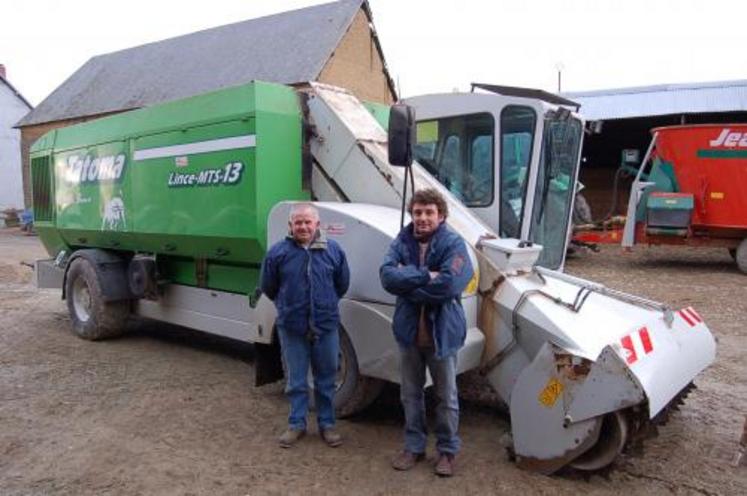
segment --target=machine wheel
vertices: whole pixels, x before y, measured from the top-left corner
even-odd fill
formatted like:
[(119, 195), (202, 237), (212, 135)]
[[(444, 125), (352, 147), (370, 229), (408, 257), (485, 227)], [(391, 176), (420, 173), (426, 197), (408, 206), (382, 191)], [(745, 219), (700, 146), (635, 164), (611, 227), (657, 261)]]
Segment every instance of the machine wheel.
[(747, 238), (745, 238), (739, 245), (736, 250), (734, 258), (740, 271), (747, 274)]
[(622, 412), (619, 411), (604, 415), (598, 441), (592, 447), (570, 463), (570, 466), (578, 470), (585, 471), (594, 471), (599, 470), (611, 464), (623, 450), (628, 439), (628, 434), (629, 428), (627, 420)]
[[(341, 418), (353, 415), (363, 410), (377, 398), (383, 389), (384, 381), (379, 379), (368, 377), (360, 374), (357, 359), (353, 345), (345, 330), (341, 327), (339, 339), (340, 355), (339, 353), (335, 398), (334, 402), (337, 416)], [(309, 392), (309, 405), (311, 409), (315, 409), (315, 401), (312, 371), (309, 370), (308, 378)], [(288, 376), (286, 363), (283, 355), (282, 362), (284, 376)]]
[(67, 273), (65, 289), (68, 310), (71, 318), (73, 332), (78, 336), (87, 340), (99, 340), (114, 337), (123, 333), (129, 312), (129, 301), (106, 302), (103, 298), (99, 281), (93, 265), (87, 260), (83, 258), (78, 258), (73, 261)]
[(335, 397), (335, 405), (338, 416), (347, 417), (361, 411), (371, 404), (380, 394), (384, 385), (384, 381), (374, 378), (365, 376), (360, 374), (356, 355), (353, 345), (345, 330), (340, 329), (340, 357), (338, 369), (338, 385)]

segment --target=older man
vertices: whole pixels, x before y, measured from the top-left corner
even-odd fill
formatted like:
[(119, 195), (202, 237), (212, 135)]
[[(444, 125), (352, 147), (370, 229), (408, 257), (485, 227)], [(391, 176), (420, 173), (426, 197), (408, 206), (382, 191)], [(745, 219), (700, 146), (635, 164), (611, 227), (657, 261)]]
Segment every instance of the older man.
[(261, 277), (261, 290), (274, 302), (277, 309), (277, 327), (286, 368), (287, 382), (286, 391), (290, 404), (288, 428), (279, 438), (280, 447), (292, 447), (306, 432), (306, 418), (309, 404), (307, 376), (310, 364), (313, 375), (318, 427), (321, 438), (331, 447), (342, 445), (342, 438), (335, 428), (334, 398), (339, 349), (339, 319), (338, 302), (349, 287), (349, 270), (344, 252), (335, 241), (326, 239), (319, 229), (320, 223), (318, 211), (311, 203), (299, 203), (292, 207), (289, 220), (289, 235), (271, 247), (263, 262)]
[(390, 246), (380, 270), (381, 283), (387, 291), (397, 296), (396, 307), (393, 319), (393, 331), (400, 348), (401, 380), (401, 399), (405, 415), (404, 450), (392, 460), (392, 467), (398, 470), (408, 470), (425, 457), (427, 434), (424, 398), (425, 372), (427, 367), (432, 377), (437, 401), (435, 425), (436, 445), (439, 455), (434, 470), (440, 477), (453, 475), (455, 457), (460, 448), (460, 440), (457, 434), (459, 411), (456, 377), (456, 353), (464, 343), (466, 335), (466, 320), (459, 298), (474, 274), (464, 241), (444, 224), (449, 210), (444, 199), (434, 188), (416, 191), (410, 200), (409, 207), (412, 223), (403, 228)]

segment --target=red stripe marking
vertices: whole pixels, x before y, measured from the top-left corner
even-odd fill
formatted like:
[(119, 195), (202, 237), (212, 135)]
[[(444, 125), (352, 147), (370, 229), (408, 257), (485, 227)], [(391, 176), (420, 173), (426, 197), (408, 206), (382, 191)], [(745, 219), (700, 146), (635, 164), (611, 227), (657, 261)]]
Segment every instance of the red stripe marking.
[(702, 319), (696, 311), (691, 307), (688, 307), (685, 309), (692, 318), (699, 323), (702, 323), (703, 321)]
[(631, 336), (626, 336), (621, 339), (622, 346), (626, 351), (626, 360), (627, 364), (632, 364), (637, 360), (637, 356), (632, 340)]
[(646, 326), (639, 331), (639, 334), (645, 353), (648, 354), (653, 350), (653, 348), (649, 333)]
[(681, 310), (677, 312), (679, 313), (679, 315), (687, 322), (689, 326), (694, 327), (695, 323), (684, 311), (685, 310)]

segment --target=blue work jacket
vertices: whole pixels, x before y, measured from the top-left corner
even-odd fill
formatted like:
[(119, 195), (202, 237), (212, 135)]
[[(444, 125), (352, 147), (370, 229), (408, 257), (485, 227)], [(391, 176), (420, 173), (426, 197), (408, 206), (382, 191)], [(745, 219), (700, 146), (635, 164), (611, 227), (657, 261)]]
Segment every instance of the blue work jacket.
[[(432, 236), (425, 257), (425, 264), (421, 266), (418, 241), (414, 237), (412, 223), (405, 227), (392, 242), (380, 268), (380, 278), (384, 289), (397, 296), (393, 324), (394, 337), (402, 346), (411, 346), (415, 344), (421, 308), (425, 307), (427, 321), (432, 332), (436, 356), (442, 358), (453, 355), (463, 346), (466, 336), (466, 321), (460, 298), (474, 273), (466, 247), (462, 238), (442, 223)], [(428, 272), (439, 272), (432, 280)]]
[(344, 251), (334, 240), (327, 240), (320, 232), (307, 249), (300, 245), (290, 236), (272, 246), (264, 258), (261, 273), (261, 291), (275, 303), (278, 314), (276, 325), (289, 333), (305, 334), (310, 331), (315, 333), (336, 332), (339, 327), (339, 317), (338, 302), (349, 288), (350, 274)]

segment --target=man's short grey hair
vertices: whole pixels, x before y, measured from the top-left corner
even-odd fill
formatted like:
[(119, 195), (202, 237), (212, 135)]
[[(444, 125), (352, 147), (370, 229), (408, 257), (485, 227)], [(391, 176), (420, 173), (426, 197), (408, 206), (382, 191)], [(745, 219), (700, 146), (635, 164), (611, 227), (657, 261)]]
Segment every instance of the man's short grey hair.
[(308, 202), (299, 202), (293, 204), (290, 210), (289, 217), (289, 222), (292, 222), (295, 215), (305, 211), (310, 211), (317, 220), (319, 219), (319, 213), (317, 208), (312, 204)]

